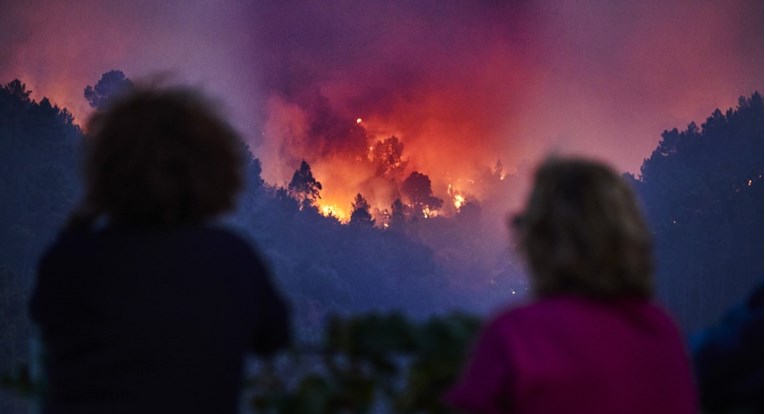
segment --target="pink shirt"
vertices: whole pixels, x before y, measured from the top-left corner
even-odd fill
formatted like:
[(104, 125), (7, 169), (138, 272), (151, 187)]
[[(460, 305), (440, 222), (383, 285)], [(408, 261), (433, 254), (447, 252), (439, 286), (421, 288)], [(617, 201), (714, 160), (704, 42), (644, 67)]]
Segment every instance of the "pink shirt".
[(555, 297), (503, 312), (486, 327), (476, 345), (472, 359), (461, 380), (445, 397), (447, 403), (455, 408), (472, 413), (673, 413), (697, 413), (696, 397), (689, 360), (680, 334), (666, 313), (650, 302), (639, 300), (620, 300), (609, 302), (599, 302), (573, 297)]

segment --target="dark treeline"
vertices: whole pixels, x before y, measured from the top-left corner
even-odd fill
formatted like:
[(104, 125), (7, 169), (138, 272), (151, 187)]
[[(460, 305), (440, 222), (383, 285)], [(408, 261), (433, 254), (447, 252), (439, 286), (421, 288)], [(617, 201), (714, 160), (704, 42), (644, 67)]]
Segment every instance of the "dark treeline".
[(78, 185), (76, 171), (78, 147), (83, 139), (79, 126), (74, 125), (72, 115), (66, 110), (53, 105), (45, 98), (38, 103), (29, 99), (30, 93), (20, 81), (16, 80), (0, 87), (0, 201), (0, 311), (0, 361), (12, 361), (14, 357), (25, 353), (28, 346), (28, 323), (25, 316), (26, 302), (39, 254), (63, 223), (78, 194)]
[[(418, 218), (399, 202), (391, 206), (388, 227), (376, 226), (362, 194), (354, 199), (352, 221), (347, 225), (320, 214), (314, 203), (321, 194), (321, 184), (312, 177), (309, 164), (296, 165), (295, 177), (286, 188), (263, 183), (259, 160), (251, 157), (247, 169), (247, 187), (243, 193), (238, 210), (226, 218), (255, 242), (273, 269), (277, 282), (289, 296), (297, 315), (296, 330), (305, 341), (318, 337), (323, 322), (331, 313), (348, 313), (399, 308), (416, 317), (456, 308), (480, 309), (470, 303), (499, 303), (524, 290), (520, 266), (507, 258), (507, 252), (487, 245), (496, 242), (481, 235), (482, 206), (474, 202), (463, 206), (454, 217)], [(736, 110), (716, 111), (701, 127), (691, 124), (685, 131), (665, 131), (656, 150), (644, 161), (639, 178), (628, 175), (644, 201), (656, 239), (658, 261), (657, 280), (659, 294), (687, 332), (707, 324), (761, 280), (763, 273), (763, 98), (756, 94), (741, 99)], [(61, 227), (79, 195), (78, 154), (84, 136), (68, 111), (53, 105), (46, 99), (34, 102), (24, 84), (16, 79), (0, 88), (0, 296), (0, 373), (26, 358), (30, 329), (25, 306), (33, 282), (37, 257)], [(132, 84), (120, 73), (111, 72), (85, 93), (92, 106), (101, 108), (108, 96)], [(483, 200), (484, 209), (519, 185), (517, 176), (503, 176), (500, 169), (486, 172), (484, 179), (495, 198)], [(425, 204), (438, 204), (426, 196)]]
[[(46, 99), (36, 102), (29, 99), (30, 92), (17, 80), (0, 87), (0, 372), (7, 372), (25, 358), (29, 350), (31, 327), (26, 312), (26, 306), (33, 281), (38, 258), (46, 244), (52, 240), (76, 200), (79, 190), (76, 172), (78, 148), (82, 140), (82, 133), (67, 110), (56, 107)], [(10, 396), (0, 397), (0, 412), (24, 412), (21, 402), (12, 403)]]
[(693, 122), (683, 131), (675, 129), (664, 132), (658, 145), (649, 158), (644, 160), (636, 187), (646, 206), (647, 214), (655, 236), (657, 259), (657, 276), (659, 297), (665, 302), (686, 331), (692, 331), (707, 325), (737, 301), (741, 301), (755, 286), (762, 283), (763, 269), (763, 98), (756, 92), (751, 97), (739, 99), (738, 107), (724, 112), (717, 110), (699, 127)]
[[(325, 217), (307, 200), (298, 201), (289, 189), (266, 185), (260, 180), (258, 160), (253, 160), (248, 171), (249, 187), (241, 200), (239, 209), (230, 219), (252, 239), (270, 264), (283, 291), (289, 295), (297, 311), (299, 335), (309, 338), (316, 334), (326, 316), (331, 313), (344, 313), (398, 308), (420, 315), (444, 309), (443, 297), (439, 293), (443, 291), (444, 278), (431, 250), (402, 232), (381, 230), (373, 226), (371, 216), (367, 215), (346, 225), (342, 224), (332, 217)], [(369, 212), (362, 207), (358, 212)]]

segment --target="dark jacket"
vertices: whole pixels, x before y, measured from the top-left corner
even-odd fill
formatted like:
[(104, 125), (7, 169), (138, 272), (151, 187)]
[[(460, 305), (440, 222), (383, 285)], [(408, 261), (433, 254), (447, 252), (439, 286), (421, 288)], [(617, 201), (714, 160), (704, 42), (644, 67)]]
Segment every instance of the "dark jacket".
[(701, 396), (702, 407), (710, 412), (763, 413), (763, 286), (760, 285), (752, 291), (746, 301), (729, 310), (720, 322), (696, 334), (691, 340), (691, 345), (697, 380)]
[(45, 350), (43, 365), (47, 380), (43, 413), (232, 413), (237, 411), (242, 380), (243, 356), (249, 350), (265, 356), (286, 345), (289, 339), (288, 310), (270, 283), (267, 269), (246, 242), (225, 230), (197, 227), (179, 229), (72, 231), (62, 234), (40, 261), (37, 285), (30, 304), (31, 319), (38, 325)]

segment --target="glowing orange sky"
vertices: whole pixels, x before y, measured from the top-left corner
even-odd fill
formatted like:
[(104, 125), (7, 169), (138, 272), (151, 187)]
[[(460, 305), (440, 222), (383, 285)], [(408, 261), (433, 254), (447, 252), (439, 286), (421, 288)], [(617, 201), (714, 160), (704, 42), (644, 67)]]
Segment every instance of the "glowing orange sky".
[[(0, 82), (21, 78), (34, 92), (35, 99), (47, 95), (81, 119), (89, 113), (81, 91), (109, 69), (121, 69), (134, 80), (158, 72), (172, 72), (179, 80), (197, 85), (221, 100), (263, 164), (265, 180), (283, 186), (303, 157), (308, 160), (325, 187), (326, 200), (349, 206), (351, 193), (365, 189), (367, 197), (385, 199), (383, 186), (372, 185), (367, 167), (353, 164), (353, 149), (394, 133), (404, 142), (409, 171), (418, 170), (430, 175), (437, 195), (444, 196), (448, 184), (467, 179), (501, 159), (510, 171), (524, 160), (534, 161), (550, 151), (580, 153), (604, 158), (623, 170), (635, 172), (657, 143), (662, 130), (703, 121), (713, 109), (734, 106), (739, 96), (762, 90), (763, 69), (762, 1), (650, 1), (630, 3), (581, 1), (513, 2), (509, 5), (453, 1), (337, 3), (317, 2), (235, 2), (173, 1), (149, 3), (86, 1), (75, 2), (5, 1), (0, 16)], [(363, 135), (343, 135), (337, 126), (361, 117)], [(316, 128), (332, 131), (333, 136), (316, 139)], [(324, 107), (314, 102), (325, 98)]]

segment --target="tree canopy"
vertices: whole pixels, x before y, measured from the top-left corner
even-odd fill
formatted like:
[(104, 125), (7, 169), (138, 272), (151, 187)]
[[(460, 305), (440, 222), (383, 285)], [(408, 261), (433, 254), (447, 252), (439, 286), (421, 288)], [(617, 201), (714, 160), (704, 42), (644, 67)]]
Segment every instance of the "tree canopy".
[(717, 110), (700, 126), (691, 122), (685, 130), (672, 129), (662, 133), (660, 142), (649, 158), (644, 161), (639, 180), (633, 181), (647, 208), (647, 213), (656, 238), (658, 266), (659, 293), (687, 329), (699, 328), (719, 314), (737, 298), (743, 297), (763, 276), (763, 102), (761, 94), (755, 93), (747, 98), (740, 98), (737, 108), (724, 112)]
[(377, 175), (389, 177), (394, 176), (400, 173), (405, 169), (408, 162), (402, 159), (404, 144), (395, 136), (391, 136), (382, 141), (376, 142), (372, 148), (372, 161), (375, 165)]
[(370, 207), (366, 199), (359, 193), (355, 197), (352, 206), (352, 210), (351, 214), (350, 223), (354, 225), (366, 226), (370, 227), (374, 225), (374, 220), (370, 212)]
[(437, 210), (443, 205), (443, 201), (434, 196), (432, 191), (430, 178), (426, 175), (417, 171), (413, 171), (402, 183), (401, 190), (402, 194), (407, 197), (414, 209), (418, 211)]
[(97, 109), (104, 109), (109, 104), (110, 100), (133, 87), (133, 82), (125, 76), (124, 72), (117, 70), (112, 70), (104, 73), (98, 82), (93, 86), (88, 85), (84, 90), (84, 96), (92, 108)]
[(288, 189), (291, 195), (298, 201), (301, 208), (305, 208), (314, 204), (316, 200), (321, 198), (320, 193), (322, 189), (322, 184), (314, 178), (309, 164), (304, 160), (302, 160), (300, 166), (295, 172), (288, 186)]
[[(24, 83), (16, 79), (0, 87), (0, 201), (0, 293), (0, 374), (25, 359), (31, 333), (31, 325), (27, 317), (26, 306), (39, 256), (64, 222), (80, 191), (77, 175), (77, 150), (82, 138), (80, 129), (73, 123), (72, 113), (53, 104), (46, 97), (37, 102), (31, 99), (31, 92)], [(0, 412), (13, 412), (5, 403), (0, 397)]]

